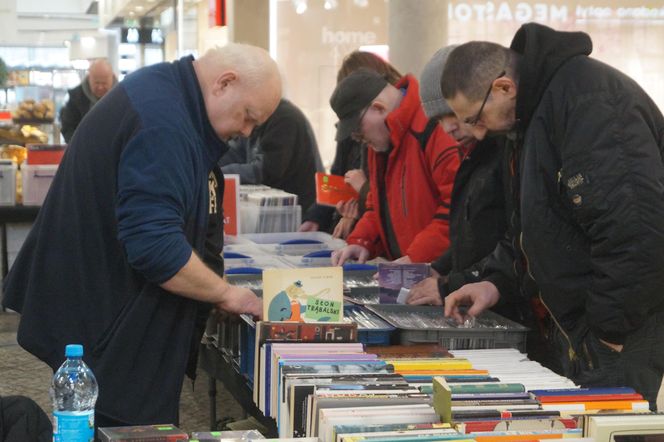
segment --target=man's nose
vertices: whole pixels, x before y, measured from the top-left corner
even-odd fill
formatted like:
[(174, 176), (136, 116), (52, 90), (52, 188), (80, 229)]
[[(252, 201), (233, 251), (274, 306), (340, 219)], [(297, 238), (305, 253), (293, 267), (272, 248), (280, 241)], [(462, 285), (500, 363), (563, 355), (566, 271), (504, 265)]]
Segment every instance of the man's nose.
[(477, 126), (473, 127), (472, 126), (471, 132), (475, 139), (479, 140), (483, 140), (486, 136), (488, 131), (485, 127)]

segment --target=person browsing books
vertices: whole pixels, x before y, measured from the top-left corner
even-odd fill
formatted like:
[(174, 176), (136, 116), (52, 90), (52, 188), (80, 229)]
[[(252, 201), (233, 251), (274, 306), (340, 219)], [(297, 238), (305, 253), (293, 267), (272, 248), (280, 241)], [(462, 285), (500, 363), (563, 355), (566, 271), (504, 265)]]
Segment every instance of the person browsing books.
[[(480, 281), (487, 258), (506, 235), (509, 222), (511, 203), (509, 176), (506, 170), (508, 156), (503, 137), (488, 137), (480, 141), (476, 140), (467, 126), (458, 119), (442, 96), (440, 80), (448, 55), (458, 45), (451, 45), (438, 50), (424, 68), (420, 77), (420, 95), (426, 116), (438, 120), (445, 131), (457, 141), (461, 152), (462, 160), (456, 175), (451, 199), (450, 218), (450, 247), (432, 263), (431, 267), (437, 274), (418, 283), (412, 287), (406, 302), (415, 305), (442, 305), (445, 296), (466, 284)], [(503, 302), (492, 309), (498, 313), (522, 324), (529, 310), (524, 298), (520, 297), (513, 279), (497, 274), (494, 283), (500, 286)]]
[[(338, 131), (335, 137), (337, 144), (334, 160), (330, 170), (331, 174), (343, 176), (345, 180), (358, 194), (357, 198), (338, 204), (335, 213), (335, 208), (318, 204), (311, 207), (304, 215), (300, 231), (315, 231), (319, 230), (330, 231), (334, 237), (345, 239), (350, 233), (358, 220), (364, 213), (366, 206), (366, 200), (369, 189), (368, 171), (366, 158), (367, 154), (366, 146), (349, 136), (340, 139)], [(377, 55), (370, 52), (356, 50), (346, 55), (337, 74), (337, 84), (353, 72), (361, 68), (365, 68), (375, 71), (386, 79), (389, 83), (394, 85), (400, 81), (402, 74), (392, 65)]]
[(100, 385), (95, 418), (96, 426), (117, 426), (177, 421), (179, 399), (188, 360), (194, 340), (197, 316), (205, 302), (229, 313), (247, 313), (260, 317), (262, 310), (261, 300), (249, 290), (228, 284), (203, 262), (207, 246), (218, 251), (219, 241), (208, 237), (208, 225), (211, 220), (209, 174), (226, 148), (226, 140), (241, 135), (248, 136), (255, 127), (265, 121), (278, 105), (281, 95), (281, 81), (277, 66), (264, 49), (235, 43), (210, 50), (196, 60), (191, 56), (142, 68), (121, 81), (85, 116), (67, 150), (38, 216), (4, 283), (3, 306), (22, 313), (17, 336), (18, 344), (56, 370), (61, 363), (64, 345), (75, 342), (85, 346), (86, 358)]
[[(469, 42), (451, 51), (441, 78), (442, 94), (459, 119), (466, 123), (477, 140), (490, 134), (505, 133), (514, 146), (513, 174), (519, 184), (516, 207), (520, 207), (521, 231), (511, 256), (521, 256), (539, 289), (532, 294), (542, 300), (555, 321), (550, 350), (558, 352), (562, 373), (581, 386), (631, 386), (648, 399), (653, 410), (664, 371), (664, 204), (664, 117), (653, 101), (630, 77), (588, 56), (592, 50), (591, 38), (583, 32), (560, 32), (532, 22), (519, 28), (509, 48), (488, 42)], [(457, 316), (459, 304), (471, 304), (469, 313), (476, 314), (496, 303), (502, 295), (490, 281), (467, 285), (446, 297), (445, 314)]]
[(332, 253), (332, 263), (339, 266), (351, 258), (362, 262), (377, 256), (401, 262), (430, 262), (445, 251), (449, 245), (449, 203), (455, 174), (459, 164), (458, 144), (434, 121), (427, 120), (421, 105), (417, 80), (411, 75), (406, 75), (395, 87), (374, 71), (361, 69), (354, 72), (338, 84), (329, 102), (339, 118), (337, 130), (340, 138), (351, 136), (367, 146), (370, 187), (367, 203), (367, 209), (347, 239), (348, 245)]

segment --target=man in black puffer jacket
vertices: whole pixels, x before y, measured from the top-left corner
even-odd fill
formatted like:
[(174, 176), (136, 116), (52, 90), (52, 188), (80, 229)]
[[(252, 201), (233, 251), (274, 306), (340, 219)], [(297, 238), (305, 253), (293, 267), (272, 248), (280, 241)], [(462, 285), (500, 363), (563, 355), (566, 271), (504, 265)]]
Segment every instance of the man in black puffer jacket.
[[(517, 153), (513, 175), (520, 184), (521, 234), (519, 244), (529, 271), (539, 287), (539, 295), (558, 327), (552, 343), (559, 352), (563, 373), (581, 385), (628, 385), (644, 395), (653, 409), (664, 369), (664, 270), (664, 117), (646, 93), (628, 76), (588, 56), (593, 48), (589, 36), (580, 32), (561, 32), (533, 23), (522, 26), (515, 36), (510, 49), (489, 42), (470, 42), (451, 52), (441, 79), (442, 93), (458, 117), (470, 126), (475, 137), (482, 140), (488, 133), (507, 133)], [(501, 295), (489, 284), (480, 288), (463, 288), (446, 298), (446, 313), (453, 314), (460, 302), (472, 302), (471, 314), (493, 305)]]

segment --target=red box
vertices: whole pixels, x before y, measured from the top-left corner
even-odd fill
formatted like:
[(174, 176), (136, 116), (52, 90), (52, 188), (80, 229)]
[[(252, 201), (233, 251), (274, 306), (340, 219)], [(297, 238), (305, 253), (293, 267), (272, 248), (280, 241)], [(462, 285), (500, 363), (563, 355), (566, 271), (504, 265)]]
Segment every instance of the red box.
[(28, 144), (27, 147), (27, 164), (32, 165), (59, 164), (62, 158), (66, 145)]

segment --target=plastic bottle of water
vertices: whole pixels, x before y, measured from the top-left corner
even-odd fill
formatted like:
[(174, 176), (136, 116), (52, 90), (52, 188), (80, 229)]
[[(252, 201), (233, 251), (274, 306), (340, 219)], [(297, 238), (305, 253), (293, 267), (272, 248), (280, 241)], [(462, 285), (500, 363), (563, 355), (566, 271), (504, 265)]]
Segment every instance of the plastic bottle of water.
[(66, 360), (54, 374), (51, 385), (50, 392), (54, 410), (54, 442), (94, 442), (94, 409), (98, 394), (98, 384), (91, 370), (82, 360), (83, 352), (83, 345), (66, 345), (65, 354)]

